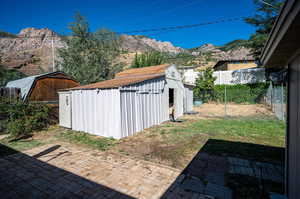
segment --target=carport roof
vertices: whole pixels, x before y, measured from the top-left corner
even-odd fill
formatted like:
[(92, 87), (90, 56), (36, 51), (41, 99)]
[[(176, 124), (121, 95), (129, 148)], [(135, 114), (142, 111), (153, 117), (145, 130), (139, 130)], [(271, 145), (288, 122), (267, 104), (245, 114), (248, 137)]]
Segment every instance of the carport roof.
[(300, 47), (299, 42), (300, 44), (300, 0), (287, 0), (282, 8), (280, 13), (277, 19), (269, 36), (269, 38), (264, 48), (260, 59), (263, 65), (267, 68), (283, 68), (287, 66), (289, 62), (295, 55), (299, 53)]

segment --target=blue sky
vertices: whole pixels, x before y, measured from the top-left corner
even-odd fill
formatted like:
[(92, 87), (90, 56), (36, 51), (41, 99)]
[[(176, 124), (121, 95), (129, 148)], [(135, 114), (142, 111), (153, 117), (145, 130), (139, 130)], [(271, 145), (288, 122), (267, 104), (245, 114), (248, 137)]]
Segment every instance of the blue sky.
[[(30, 27), (42, 28), (47, 27), (59, 33), (69, 34), (67, 25), (73, 21), (74, 12), (78, 11), (88, 19), (92, 31), (104, 27), (111, 29), (118, 32), (124, 32), (134, 30), (191, 24), (202, 23), (213, 21), (224, 18), (236, 17), (253, 15), (255, 10), (252, 0), (154, 0), (150, 1), (142, 0), (104, 0), (83, 0), (85, 1), (74, 0), (2, 0), (0, 10), (0, 30), (17, 33), (23, 28)], [(206, 43), (212, 43), (216, 45), (222, 45), (235, 39), (246, 39), (255, 31), (254, 27), (247, 24), (242, 21), (229, 22), (169, 32), (147, 33), (143, 34), (159, 40), (172, 42), (174, 45), (186, 48), (196, 47)]]

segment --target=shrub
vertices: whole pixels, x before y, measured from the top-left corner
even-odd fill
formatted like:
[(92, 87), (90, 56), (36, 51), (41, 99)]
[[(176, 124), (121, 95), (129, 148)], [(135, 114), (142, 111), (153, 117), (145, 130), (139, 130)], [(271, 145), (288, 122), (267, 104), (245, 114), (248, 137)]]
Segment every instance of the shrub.
[(142, 67), (158, 65), (162, 64), (166, 62), (166, 58), (164, 54), (160, 52), (155, 51), (152, 51), (141, 54), (136, 54), (132, 64), (131, 67), (132, 68), (142, 68)]
[[(262, 99), (263, 97), (266, 93), (268, 87), (268, 83), (258, 83), (256, 84), (246, 84), (230, 85), (226, 85), (226, 101), (228, 102), (243, 103), (251, 103), (249, 104), (259, 103)], [(214, 88), (214, 101), (220, 102), (222, 103), (224, 102), (225, 90), (225, 85), (216, 85)]]
[(7, 120), (6, 131), (11, 134), (12, 138), (20, 138), (28, 136), (31, 132), (42, 129), (48, 126), (49, 122), (49, 108), (47, 105), (38, 103), (27, 103), (20, 100), (16, 100), (12, 101), (4, 100), (0, 107), (0, 112), (7, 116)]
[(215, 87), (214, 82), (216, 79), (217, 78), (213, 76), (213, 72), (214, 72), (212, 68), (208, 68), (204, 70), (200, 73), (196, 80), (196, 85), (193, 91), (196, 98), (201, 99), (205, 102), (209, 101), (207, 100), (212, 100), (214, 88)]

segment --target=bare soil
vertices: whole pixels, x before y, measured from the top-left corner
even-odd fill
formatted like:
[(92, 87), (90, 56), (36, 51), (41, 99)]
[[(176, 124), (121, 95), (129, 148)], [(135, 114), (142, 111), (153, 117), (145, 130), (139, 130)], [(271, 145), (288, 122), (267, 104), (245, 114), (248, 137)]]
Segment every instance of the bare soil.
[[(270, 116), (274, 116), (274, 112), (273, 114), (268, 107), (262, 104), (236, 104), (230, 103), (226, 105), (226, 114), (227, 116), (236, 117), (255, 117)], [(200, 113), (196, 116), (196, 118), (197, 117), (209, 119), (207, 118), (213, 118), (224, 117), (225, 115), (225, 105), (223, 104), (212, 103), (208, 103), (197, 107), (195, 105), (194, 110), (195, 111)], [(188, 117), (190, 118), (195, 118), (195, 117), (195, 116)]]

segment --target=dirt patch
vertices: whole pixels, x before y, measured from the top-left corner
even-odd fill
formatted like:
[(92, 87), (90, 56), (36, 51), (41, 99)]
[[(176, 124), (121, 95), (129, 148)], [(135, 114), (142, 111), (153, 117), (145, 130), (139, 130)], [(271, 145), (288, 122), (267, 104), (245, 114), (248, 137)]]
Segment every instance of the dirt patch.
[[(273, 114), (265, 105), (259, 104), (250, 104), (252, 105), (244, 104), (235, 104), (229, 103), (231, 104), (227, 104), (226, 108), (227, 116), (234, 117), (253, 117), (270, 116), (274, 116), (274, 112)], [(194, 111), (199, 112), (198, 117), (207, 119), (209, 118), (224, 117), (225, 115), (225, 105), (223, 104), (212, 103), (208, 103), (202, 105), (198, 107), (194, 107)], [(187, 116), (184, 118), (191, 118), (195, 119), (195, 116)]]

